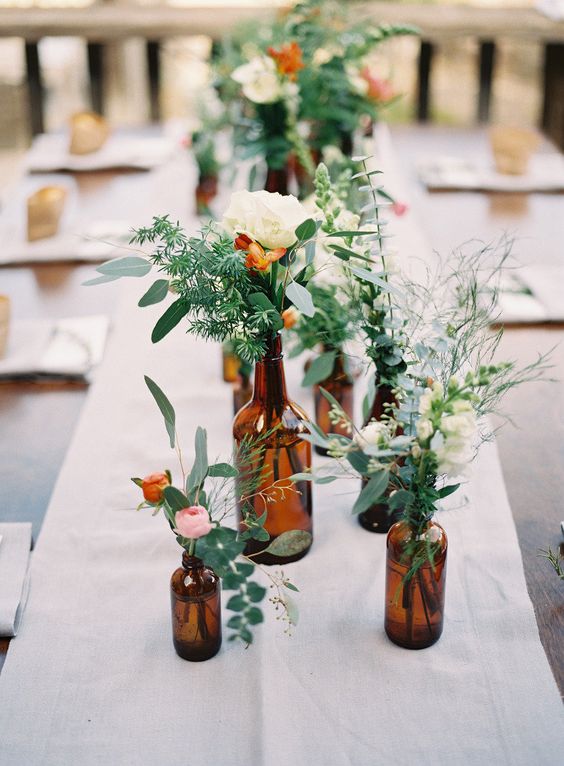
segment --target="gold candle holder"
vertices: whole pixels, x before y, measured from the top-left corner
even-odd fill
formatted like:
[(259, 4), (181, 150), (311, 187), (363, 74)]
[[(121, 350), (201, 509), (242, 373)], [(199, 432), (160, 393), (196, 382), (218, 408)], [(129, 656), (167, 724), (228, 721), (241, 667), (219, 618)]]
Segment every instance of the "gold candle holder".
[(49, 186), (41, 188), (28, 198), (27, 205), (27, 238), (29, 242), (51, 237), (57, 234), (67, 195), (67, 189), (59, 186)]
[(527, 172), (530, 158), (539, 145), (539, 137), (533, 130), (501, 126), (493, 126), (490, 130), (489, 135), (496, 169), (499, 173), (511, 175), (523, 175)]
[(69, 150), (70, 154), (79, 155), (89, 154), (98, 151), (104, 144), (109, 136), (110, 130), (108, 123), (103, 117), (93, 112), (81, 112), (72, 116), (70, 120), (70, 141)]

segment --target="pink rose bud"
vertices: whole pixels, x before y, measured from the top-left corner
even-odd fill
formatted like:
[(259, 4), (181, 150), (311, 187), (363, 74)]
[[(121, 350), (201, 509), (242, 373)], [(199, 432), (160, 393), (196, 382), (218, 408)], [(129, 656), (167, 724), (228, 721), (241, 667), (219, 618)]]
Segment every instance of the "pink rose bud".
[(392, 204), (392, 209), (395, 215), (399, 217), (403, 216), (408, 210), (408, 205), (404, 203), (396, 201)]
[(211, 531), (212, 527), (207, 509), (199, 505), (195, 505), (188, 508), (182, 509), (175, 514), (175, 521), (176, 527), (173, 531), (181, 536), (187, 538), (196, 539), (206, 535)]

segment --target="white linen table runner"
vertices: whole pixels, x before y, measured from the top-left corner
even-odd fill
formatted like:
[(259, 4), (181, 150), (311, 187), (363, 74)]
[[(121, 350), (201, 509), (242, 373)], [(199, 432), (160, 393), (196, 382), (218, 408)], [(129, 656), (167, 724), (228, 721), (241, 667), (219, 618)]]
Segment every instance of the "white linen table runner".
[[(12, 642), (0, 680), (0, 765), (5, 766), (286, 766), (472, 765), (555, 766), (564, 751), (564, 723), (560, 697), (539, 639), (532, 606), (527, 593), (518, 543), (494, 444), (483, 447), (471, 480), (439, 516), (449, 536), (445, 631), (439, 643), (423, 651), (407, 651), (390, 643), (383, 632), (385, 538), (362, 530), (349, 513), (357, 486), (340, 482), (314, 489), (314, 545), (308, 556), (284, 569), (302, 592), (295, 597), (302, 617), (289, 638), (266, 605), (267, 621), (255, 631), (255, 643), (249, 648), (226, 641), (216, 658), (198, 665), (178, 659), (172, 648), (168, 580), (181, 555), (163, 518), (132, 510), (140, 498), (129, 478), (170, 467), (178, 477), (175, 455), (170, 451), (162, 419), (143, 382), (144, 372), (158, 382), (175, 405), (186, 463), (193, 458), (192, 439), (197, 424), (208, 428), (210, 457), (229, 455), (231, 440), (231, 390), (220, 379), (220, 349), (184, 335), (180, 326), (160, 344), (151, 346), (149, 332), (164, 306), (139, 309), (134, 305), (151, 280), (134, 280), (124, 286), (123, 303), (110, 344), (63, 467), (32, 561), (30, 597), (17, 639)], [(310, 395), (300, 388), (301, 360), (287, 363), (290, 396), (312, 411)], [(398, 244), (406, 248), (412, 217), (398, 226)]]

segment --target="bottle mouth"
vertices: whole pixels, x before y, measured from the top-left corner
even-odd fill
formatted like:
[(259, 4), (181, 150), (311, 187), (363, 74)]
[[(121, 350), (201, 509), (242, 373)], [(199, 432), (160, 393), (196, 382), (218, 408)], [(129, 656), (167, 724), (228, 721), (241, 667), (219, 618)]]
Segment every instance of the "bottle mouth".
[(189, 554), (186, 550), (182, 555), (182, 564), (184, 568), (189, 569), (198, 569), (204, 567), (204, 563), (202, 559), (196, 556)]

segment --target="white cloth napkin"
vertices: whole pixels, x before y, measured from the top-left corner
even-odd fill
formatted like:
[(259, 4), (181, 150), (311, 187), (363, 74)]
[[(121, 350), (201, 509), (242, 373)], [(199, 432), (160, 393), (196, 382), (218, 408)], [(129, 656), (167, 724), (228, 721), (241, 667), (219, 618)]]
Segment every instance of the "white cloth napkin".
[[(0, 265), (69, 261), (100, 262), (125, 253), (120, 246), (127, 244), (131, 236), (131, 223), (120, 219), (88, 221), (82, 219), (76, 182), (71, 176), (62, 174), (47, 174), (40, 177), (34, 176), (26, 177), (10, 189), (4, 196), (4, 203), (0, 212)], [(52, 185), (63, 186), (68, 192), (58, 232), (55, 236), (31, 242), (27, 242), (27, 198), (40, 188)]]
[(471, 158), (440, 156), (421, 158), (417, 164), (417, 169), (420, 180), (430, 189), (475, 190), (513, 192), (557, 192), (564, 191), (564, 158), (556, 152), (534, 154), (530, 159), (528, 172), (520, 176), (507, 175), (496, 172), (492, 160), (490, 163)]
[(28, 567), (31, 544), (31, 536), (32, 524), (27, 523), (0, 523), (0, 637), (12, 637), (16, 635), (28, 595)]
[(61, 170), (79, 172), (118, 168), (132, 168), (142, 170), (148, 170), (158, 166), (169, 160), (175, 149), (175, 143), (171, 138), (160, 136), (136, 136), (124, 134), (113, 134), (98, 151), (84, 155), (73, 155), (68, 152), (69, 138), (67, 132), (54, 134), (42, 134), (35, 139), (25, 161), (26, 168), (32, 172), (49, 172)]
[(23, 378), (46, 379), (60, 378), (73, 379), (89, 379), (94, 368), (102, 360), (109, 324), (108, 318), (103, 315), (60, 319), (52, 321), (38, 320), (16, 320), (11, 325), (6, 354), (0, 361), (0, 379), (19, 379)]
[(502, 284), (498, 297), (498, 307), (500, 311), (500, 319), (504, 324), (517, 323), (564, 322), (564, 267), (547, 267), (536, 265), (520, 267), (512, 276), (511, 281), (507, 280)]

